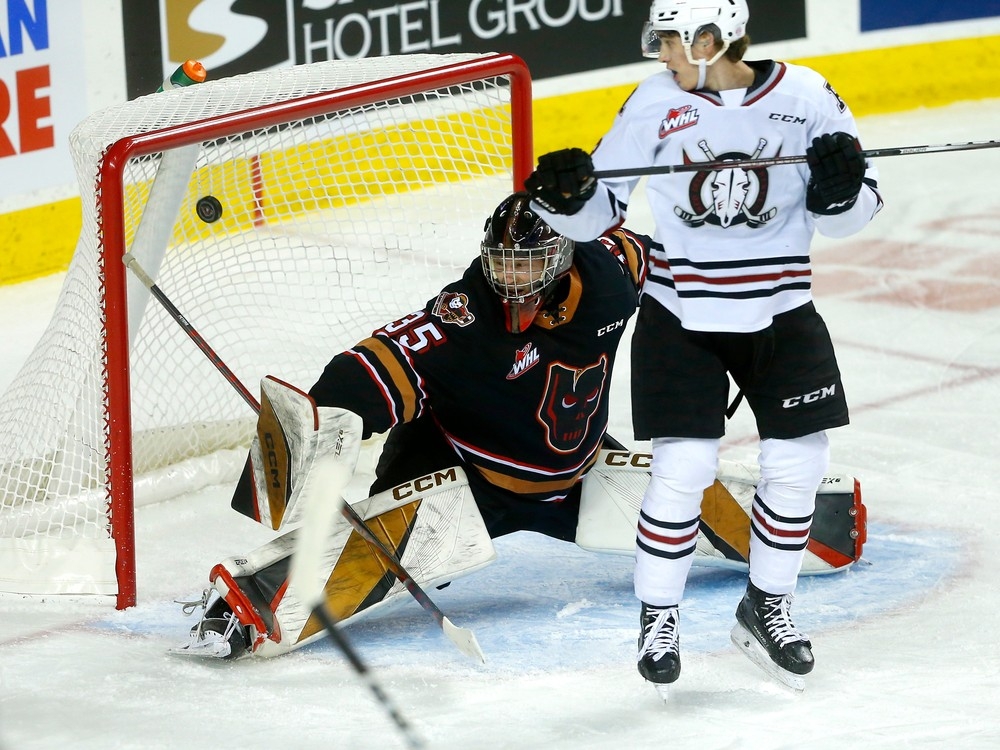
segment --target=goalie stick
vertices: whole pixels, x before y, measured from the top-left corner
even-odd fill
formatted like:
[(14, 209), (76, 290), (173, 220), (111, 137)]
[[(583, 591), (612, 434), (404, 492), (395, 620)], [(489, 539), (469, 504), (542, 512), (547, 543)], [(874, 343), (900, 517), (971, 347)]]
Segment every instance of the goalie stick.
[[(594, 171), (594, 177), (598, 179), (611, 179), (665, 174), (684, 173), (737, 168), (746, 169), (758, 169), (791, 164), (806, 163), (808, 158), (804, 155), (791, 155), (782, 157), (717, 160), (674, 165), (661, 165)], [(864, 158), (879, 158), (883, 157), (984, 149), (1000, 147), (1000, 141), (985, 141), (950, 144), (892, 147), (860, 151)]]
[[(398, 557), (376, 536), (350, 504), (345, 502), (341, 504), (341, 512), (363, 539), (383, 558), (391, 572), (401, 581), (412, 596), (436, 621), (447, 638), (464, 654), (485, 664), (485, 657), (472, 630), (455, 626), (431, 599), (402, 564)], [(123, 256), (123, 262), (142, 282), (157, 300), (253, 410), (259, 414), (260, 406), (257, 400), (227, 366), (166, 295), (145, 272), (140, 264), (129, 252)]]
[(325, 456), (315, 464), (313, 481), (306, 498), (301, 528), (291, 562), (288, 585), (296, 588), (304, 603), (317, 615), (330, 637), (345, 656), (404, 736), (410, 748), (422, 748), (424, 744), (395, 704), (386, 693), (340, 629), (334, 617), (329, 611), (324, 594), (324, 583), (317, 575), (323, 554), (323, 542), (338, 507), (348, 506), (341, 495), (352, 477), (346, 467), (333, 456)]

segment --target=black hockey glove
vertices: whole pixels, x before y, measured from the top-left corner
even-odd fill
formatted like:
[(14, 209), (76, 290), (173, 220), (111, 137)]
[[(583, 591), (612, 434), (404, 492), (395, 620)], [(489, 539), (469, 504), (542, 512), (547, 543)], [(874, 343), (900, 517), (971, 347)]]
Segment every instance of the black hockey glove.
[(592, 160), (588, 153), (578, 148), (570, 148), (547, 153), (539, 157), (537, 169), (525, 180), (525, 187), (535, 201), (550, 212), (558, 214), (572, 215), (578, 212), (595, 193), (597, 184)]
[(848, 210), (853, 206), (861, 189), (866, 166), (858, 140), (847, 132), (837, 132), (816, 137), (806, 152), (806, 158), (811, 174), (807, 189), (806, 208), (813, 213), (827, 215), (838, 214)]

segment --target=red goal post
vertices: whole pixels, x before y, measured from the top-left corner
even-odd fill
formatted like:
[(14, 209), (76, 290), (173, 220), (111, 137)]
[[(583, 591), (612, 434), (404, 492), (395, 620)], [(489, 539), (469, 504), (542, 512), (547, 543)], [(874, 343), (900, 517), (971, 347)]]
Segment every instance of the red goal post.
[(0, 403), (0, 591), (112, 595), (120, 609), (136, 604), (134, 505), (236, 479), (253, 425), (253, 414), (177, 327), (128, 276), (121, 257), (132, 252), (238, 377), (253, 391), (265, 373), (308, 387), (331, 356), (382, 325), (419, 307), (476, 258), (484, 220), (503, 196), (520, 185), (533, 167), (530, 75), (523, 61), (512, 55), (419, 55), (330, 62), (239, 76), (149, 96), (92, 116), (77, 128), (72, 139), (84, 201), (84, 229), (49, 328)]

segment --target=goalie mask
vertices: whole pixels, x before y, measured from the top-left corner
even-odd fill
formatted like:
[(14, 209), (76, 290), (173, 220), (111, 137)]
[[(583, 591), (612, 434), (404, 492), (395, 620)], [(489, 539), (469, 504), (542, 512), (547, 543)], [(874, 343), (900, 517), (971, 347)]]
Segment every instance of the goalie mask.
[[(650, 10), (649, 20), (645, 23), (642, 34), (642, 49), (644, 57), (659, 58), (660, 42), (658, 32), (671, 31), (678, 33), (689, 62), (704, 68), (718, 60), (733, 42), (746, 35), (746, 26), (749, 19), (749, 12), (746, 0), (653, 0)], [(698, 61), (694, 59), (691, 50), (692, 45), (702, 30), (711, 31), (721, 42), (721, 48), (710, 60)]]
[(529, 206), (530, 196), (524, 192), (511, 195), (498, 206), (485, 225), (485, 236), (481, 246), (481, 261), (484, 274), (488, 282), (501, 301), (505, 312), (507, 331), (520, 334), (529, 327), (559, 279), (568, 272), (572, 264), (574, 245), (573, 241), (557, 233)]

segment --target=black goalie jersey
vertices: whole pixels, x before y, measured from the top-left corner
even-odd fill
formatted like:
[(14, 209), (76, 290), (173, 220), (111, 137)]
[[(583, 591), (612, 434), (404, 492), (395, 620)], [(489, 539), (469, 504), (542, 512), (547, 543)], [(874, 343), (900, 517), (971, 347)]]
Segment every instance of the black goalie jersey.
[(501, 303), (487, 283), (478, 257), (459, 281), (450, 284), (424, 308), (386, 326), (331, 361), (310, 393), (318, 405), (348, 408), (363, 417), (366, 437), (424, 416), (432, 417), (469, 475), (529, 500), (561, 500), (596, 460), (608, 422), (611, 374), (617, 347), (638, 302), (638, 294), (645, 277), (651, 239), (621, 229), (597, 241), (577, 244), (570, 273), (561, 280), (557, 303), (539, 314), (525, 333), (507, 333)]

